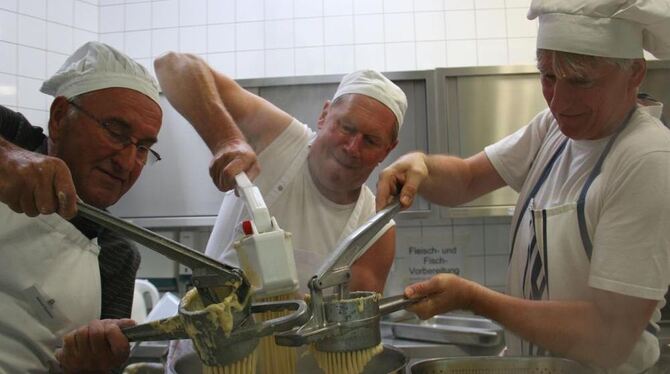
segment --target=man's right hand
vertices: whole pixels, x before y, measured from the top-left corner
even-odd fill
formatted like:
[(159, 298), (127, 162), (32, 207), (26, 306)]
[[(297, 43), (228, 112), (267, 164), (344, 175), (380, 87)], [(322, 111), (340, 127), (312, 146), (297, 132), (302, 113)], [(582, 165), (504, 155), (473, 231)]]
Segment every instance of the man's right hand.
[(55, 355), (65, 373), (109, 373), (111, 369), (122, 366), (127, 361), (130, 352), (130, 348), (128, 340), (121, 330), (124, 328), (134, 326), (136, 321), (128, 319), (93, 320), (88, 324), (66, 334), (63, 338), (63, 347), (56, 350)]
[(210, 164), (210, 175), (213, 181), (220, 191), (229, 191), (236, 186), (235, 176), (242, 172), (246, 172), (247, 176), (252, 180), (259, 174), (260, 170), (256, 154), (252, 148), (245, 140), (235, 139), (223, 143), (219, 147)]
[(57, 213), (67, 220), (76, 215), (76, 192), (70, 171), (64, 162), (57, 158), (39, 154), (19, 148), (3, 141), (3, 151), (0, 155), (0, 201), (6, 204), (14, 211), (18, 213), (24, 213), (31, 217), (41, 214), (48, 214)]
[(410, 299), (417, 298), (425, 298), (406, 309), (416, 314), (422, 319), (427, 319), (437, 314), (445, 313), (456, 310), (472, 310), (472, 304), (474, 296), (482, 286), (453, 274), (447, 273), (442, 273), (436, 275), (429, 279), (409, 285), (405, 289), (404, 296)]
[[(404, 155), (382, 171), (379, 175), (377, 184), (376, 203), (377, 211), (388, 205), (392, 196), (400, 194), (400, 203), (405, 208), (411, 206), (421, 184), (428, 176), (428, 167), (426, 163), (426, 154), (419, 152), (415, 152)], [(400, 191), (398, 191), (398, 186), (402, 186)]]

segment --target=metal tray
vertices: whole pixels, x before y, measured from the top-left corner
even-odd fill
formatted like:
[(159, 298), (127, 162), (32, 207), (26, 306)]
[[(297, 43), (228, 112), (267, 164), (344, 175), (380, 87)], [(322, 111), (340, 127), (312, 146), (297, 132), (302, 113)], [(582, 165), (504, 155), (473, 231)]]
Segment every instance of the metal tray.
[(439, 315), (423, 321), (413, 315), (406, 316), (381, 322), (391, 328), (394, 338), (424, 341), (446, 344), (457, 344), (488, 347), (502, 344), (503, 338), (503, 328), (499, 325), (488, 319), (482, 317), (451, 315)]
[(574, 361), (560, 358), (542, 357), (470, 357), (468, 358), (445, 358), (428, 360), (415, 363), (410, 368), (411, 374), (529, 374), (585, 374), (590, 372), (589, 369)]

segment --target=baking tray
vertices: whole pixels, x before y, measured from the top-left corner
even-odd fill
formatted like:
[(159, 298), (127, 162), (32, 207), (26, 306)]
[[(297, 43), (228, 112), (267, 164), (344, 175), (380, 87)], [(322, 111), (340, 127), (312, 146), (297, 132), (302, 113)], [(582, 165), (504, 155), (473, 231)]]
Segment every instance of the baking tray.
[(585, 374), (590, 372), (589, 369), (574, 361), (560, 358), (544, 357), (469, 357), (467, 358), (444, 358), (427, 360), (418, 362), (412, 365), (410, 369), (411, 374)]
[(426, 320), (421, 320), (413, 314), (400, 317), (381, 322), (390, 328), (393, 336), (398, 339), (416, 340), (446, 344), (456, 344), (487, 347), (497, 346), (503, 343), (503, 327), (490, 320), (482, 317), (451, 315), (438, 315)]

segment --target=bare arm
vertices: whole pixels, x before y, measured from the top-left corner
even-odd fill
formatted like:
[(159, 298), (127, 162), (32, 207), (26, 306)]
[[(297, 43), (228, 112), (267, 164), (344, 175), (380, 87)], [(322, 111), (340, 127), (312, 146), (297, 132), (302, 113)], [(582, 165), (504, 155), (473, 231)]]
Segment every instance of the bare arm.
[(423, 318), (453, 310), (466, 309), (495, 320), (519, 336), (557, 354), (604, 368), (613, 368), (625, 362), (649, 321), (658, 301), (638, 298), (596, 289), (592, 289), (595, 301), (535, 301), (516, 298), (499, 293), (472, 282), (451, 274), (440, 274), (427, 281), (409, 286), (405, 292), (408, 297), (416, 297), (422, 295), (431, 295), (428, 299), (417, 304), (413, 310)]
[(446, 206), (455, 206), (472, 200), (505, 185), (504, 181), (497, 172), (483, 151), (469, 158), (465, 159), (444, 155), (428, 155), (418, 152), (405, 155), (384, 170), (380, 175), (377, 187), (377, 208), (384, 206), (389, 202), (390, 196), (398, 193), (395, 186), (402, 185), (400, 196), (402, 205), (406, 207), (410, 206), (417, 193), (431, 201)]
[(354, 291), (368, 291), (383, 292), (387, 277), (395, 255), (395, 240), (396, 228), (394, 226), (381, 236), (351, 267), (352, 277), (349, 287)]
[(205, 61), (194, 55), (170, 52), (155, 60), (155, 70), (163, 91), (170, 102), (193, 126), (215, 156), (209, 169), (215, 182), (221, 189), (226, 190), (234, 186), (233, 176), (245, 170), (252, 177), (259, 173), (255, 155), (260, 152), (288, 126), (292, 117), (265, 100), (245, 90), (230, 78), (210, 68)]

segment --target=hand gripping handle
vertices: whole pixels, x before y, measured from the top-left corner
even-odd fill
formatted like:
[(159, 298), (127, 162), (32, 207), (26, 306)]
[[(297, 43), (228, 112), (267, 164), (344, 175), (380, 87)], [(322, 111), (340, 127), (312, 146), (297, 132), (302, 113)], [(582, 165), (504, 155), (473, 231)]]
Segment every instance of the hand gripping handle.
[(244, 172), (243, 172), (235, 176), (238, 194), (245, 201), (249, 211), (251, 220), (253, 221), (259, 233), (270, 231), (272, 227), (270, 215), (259, 189), (252, 183)]

